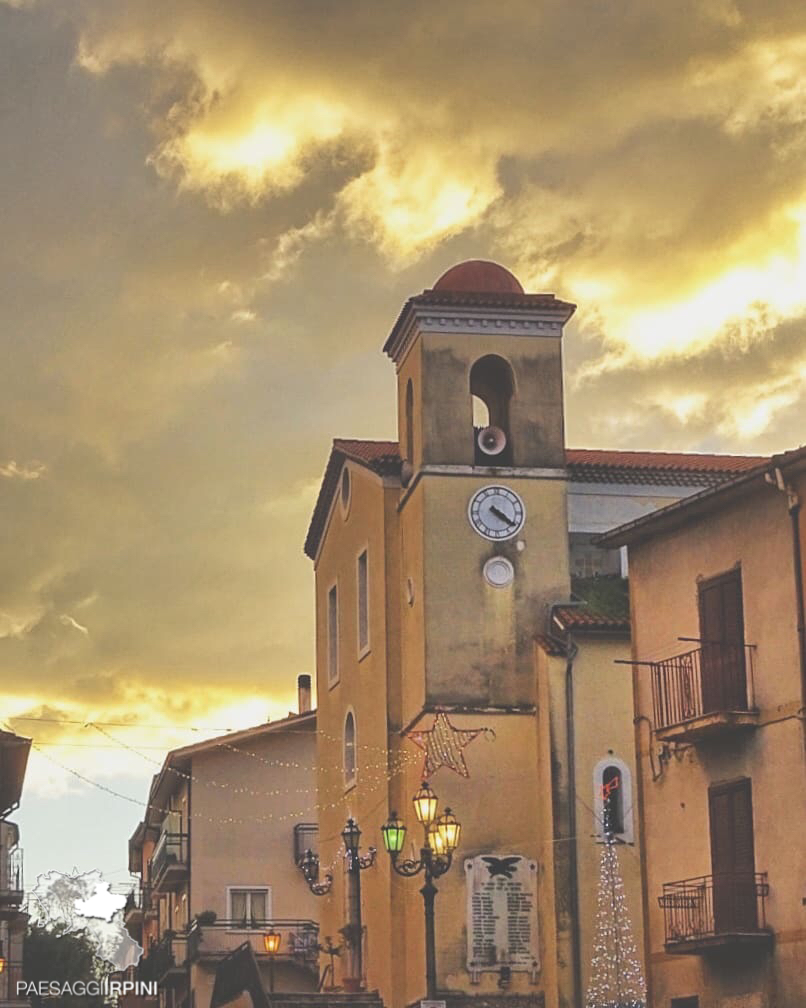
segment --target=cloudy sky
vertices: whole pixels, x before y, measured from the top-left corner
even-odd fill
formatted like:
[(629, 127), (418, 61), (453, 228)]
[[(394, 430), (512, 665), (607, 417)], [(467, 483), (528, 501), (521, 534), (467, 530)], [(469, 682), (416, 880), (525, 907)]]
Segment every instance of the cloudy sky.
[[(806, 6), (792, 0), (591, 3), (574, 0), (443, 1), (213, 0), (0, 0), (0, 341), (0, 714), (37, 739), (24, 818), (34, 867), (123, 868), (123, 840), (138, 818), (137, 805), (78, 780), (65, 766), (132, 799), (141, 798), (163, 749), (218, 727), (237, 727), (288, 711), (297, 673), (312, 671), (312, 580), (300, 547), (332, 435), (394, 437), (394, 369), (379, 350), (403, 300), (465, 257), (495, 258), (512, 268), (528, 290), (550, 290), (580, 306), (566, 339), (568, 432), (572, 446), (768, 452), (801, 444), (806, 380)], [(72, 815), (71, 841), (55, 845), (44, 825)]]

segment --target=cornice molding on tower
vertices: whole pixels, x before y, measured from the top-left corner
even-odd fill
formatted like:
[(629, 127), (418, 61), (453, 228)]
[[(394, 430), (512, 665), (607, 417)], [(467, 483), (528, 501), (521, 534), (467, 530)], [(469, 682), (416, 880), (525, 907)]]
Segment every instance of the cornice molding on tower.
[(398, 504), (398, 511), (400, 511), (421, 479), (431, 475), (461, 477), (478, 479), (485, 478), (493, 480), (515, 479), (569, 480), (568, 470), (563, 468), (476, 467), (467, 465), (427, 464), (417, 469), (402, 495)]
[(539, 296), (533, 301), (526, 301), (531, 295), (522, 295), (518, 304), (487, 306), (441, 305), (428, 302), (418, 303), (413, 299), (408, 300), (383, 349), (399, 369), (418, 333), (427, 332), (468, 335), (476, 332), (480, 334), (503, 333), (512, 336), (537, 337), (561, 337), (563, 326), (573, 313), (574, 306), (547, 296)]

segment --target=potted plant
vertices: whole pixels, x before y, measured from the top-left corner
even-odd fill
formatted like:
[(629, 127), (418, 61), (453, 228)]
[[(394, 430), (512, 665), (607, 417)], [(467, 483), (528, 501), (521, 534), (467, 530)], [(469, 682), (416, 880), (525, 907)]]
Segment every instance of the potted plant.
[(215, 911), (210, 910), (206, 910), (197, 914), (195, 918), (197, 923), (200, 925), (211, 925), (215, 923), (217, 919), (217, 915)]
[[(344, 945), (347, 949), (353, 949), (359, 946), (363, 937), (363, 928), (354, 924), (349, 924), (341, 928), (339, 932), (343, 937)], [(342, 977), (342, 982), (345, 992), (354, 993), (360, 992), (362, 988), (362, 977)]]

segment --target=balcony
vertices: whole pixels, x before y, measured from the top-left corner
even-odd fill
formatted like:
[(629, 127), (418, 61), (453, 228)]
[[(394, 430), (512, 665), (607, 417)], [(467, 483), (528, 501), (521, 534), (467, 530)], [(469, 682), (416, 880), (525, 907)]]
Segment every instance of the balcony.
[(189, 962), (216, 963), (247, 941), (258, 961), (270, 958), (264, 947), (264, 933), (271, 931), (278, 932), (281, 936), (279, 949), (273, 958), (279, 962), (291, 962), (310, 970), (314, 975), (318, 975), (319, 935), (318, 923), (310, 920), (289, 920), (251, 921), (248, 926), (242, 921), (216, 919), (213, 923), (201, 924), (195, 920), (189, 930), (187, 938), (187, 958)]
[(9, 851), (0, 863), (0, 921), (13, 919), (17, 917), (24, 900), (23, 863), (23, 852), (18, 846)]
[(164, 892), (179, 888), (189, 877), (188, 854), (189, 834), (185, 832), (166, 832), (161, 834), (148, 865), (148, 875), (151, 891), (155, 893)]
[(659, 904), (664, 913), (665, 949), (667, 953), (681, 955), (701, 955), (714, 951), (740, 948), (769, 948), (773, 939), (771, 930), (767, 928), (765, 916), (765, 900), (769, 890), (766, 873), (743, 872), (699, 877), (665, 884)]
[(658, 740), (668, 742), (693, 742), (731, 732), (751, 729), (758, 724), (759, 713), (754, 704), (753, 675), (753, 645), (708, 644), (699, 648), (656, 662), (640, 663), (650, 665), (652, 686), (655, 731)]
[(166, 931), (159, 941), (152, 942), (147, 953), (141, 960), (137, 968), (138, 979), (147, 982), (157, 982), (164, 987), (178, 987), (186, 980), (187, 942), (187, 934)]
[(4, 968), (0, 973), (0, 1006), (24, 1004), (28, 1005), (30, 1003), (24, 994), (17, 995), (17, 983), (23, 981), (23, 966), (21, 962), (6, 962)]

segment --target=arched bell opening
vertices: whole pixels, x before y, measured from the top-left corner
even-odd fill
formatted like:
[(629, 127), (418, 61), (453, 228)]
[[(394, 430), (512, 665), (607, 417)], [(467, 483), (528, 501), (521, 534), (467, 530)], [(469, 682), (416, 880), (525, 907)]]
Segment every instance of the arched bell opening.
[(515, 464), (510, 423), (510, 407), (514, 392), (514, 378), (511, 366), (505, 359), (497, 355), (486, 355), (475, 362), (470, 373), (470, 390), (473, 412), (474, 464), (478, 466), (507, 466)]

